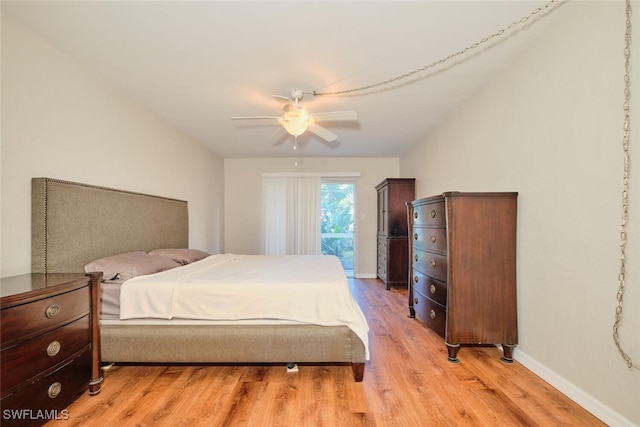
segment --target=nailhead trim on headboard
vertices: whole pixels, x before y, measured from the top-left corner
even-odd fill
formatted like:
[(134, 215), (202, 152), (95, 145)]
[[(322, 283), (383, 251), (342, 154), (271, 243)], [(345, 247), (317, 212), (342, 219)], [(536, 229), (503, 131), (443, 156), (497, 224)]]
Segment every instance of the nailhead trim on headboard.
[(44, 227), (43, 231), (44, 235), (43, 240), (44, 238), (44, 246), (43, 263), (44, 273), (46, 274), (48, 273), (47, 254), (48, 246), (47, 242), (48, 236), (48, 227), (47, 229), (48, 221), (47, 209), (48, 205), (48, 184), (49, 180), (44, 178), (44, 205), (43, 209), (44, 215), (43, 214), (44, 219), (43, 223)]

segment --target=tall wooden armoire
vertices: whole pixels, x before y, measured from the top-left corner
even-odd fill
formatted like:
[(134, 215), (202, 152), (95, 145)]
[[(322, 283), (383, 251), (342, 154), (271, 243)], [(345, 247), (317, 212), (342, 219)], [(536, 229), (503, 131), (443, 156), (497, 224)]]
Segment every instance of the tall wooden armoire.
[(415, 178), (387, 178), (376, 186), (377, 196), (377, 275), (385, 284), (387, 291), (393, 285), (406, 286), (408, 281), (408, 229), (406, 209), (406, 203), (415, 199)]

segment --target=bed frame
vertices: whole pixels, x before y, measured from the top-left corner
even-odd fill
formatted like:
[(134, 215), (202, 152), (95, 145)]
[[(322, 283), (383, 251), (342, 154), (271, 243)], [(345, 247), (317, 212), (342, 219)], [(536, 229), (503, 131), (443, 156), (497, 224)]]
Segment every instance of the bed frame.
[[(84, 272), (84, 266), (93, 260), (115, 254), (139, 250), (148, 251), (158, 248), (188, 248), (188, 207), (185, 201), (48, 178), (32, 178), (32, 271), (43, 273), (66, 272)], [(103, 362), (125, 363), (218, 363), (225, 364), (246, 363), (259, 364), (282, 363), (351, 363), (355, 382), (363, 380), (365, 362), (365, 347), (361, 340), (347, 326), (287, 325), (246, 325), (230, 326), (178, 325), (172, 326), (144, 325), (101, 325), (101, 358)]]

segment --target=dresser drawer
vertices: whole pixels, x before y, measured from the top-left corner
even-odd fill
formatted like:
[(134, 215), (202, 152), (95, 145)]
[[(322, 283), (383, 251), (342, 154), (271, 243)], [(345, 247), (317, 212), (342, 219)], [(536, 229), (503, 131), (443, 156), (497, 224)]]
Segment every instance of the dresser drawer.
[(3, 374), (0, 380), (2, 393), (4, 395), (23, 382), (34, 378), (85, 348), (90, 345), (90, 319), (88, 315), (64, 326), (15, 346), (1, 352)]
[(414, 298), (413, 303), (413, 307), (417, 317), (421, 320), (430, 328), (444, 338), (445, 334), (446, 320), (446, 309), (442, 306), (418, 292), (414, 292), (413, 295)]
[(387, 251), (378, 251), (378, 263), (386, 265), (387, 261)]
[(90, 299), (90, 290), (88, 286), (76, 290), (51, 297), (34, 301), (30, 303), (11, 307), (2, 311), (2, 349), (10, 346), (12, 341), (21, 340), (32, 337), (40, 332), (52, 329), (89, 313)]
[(387, 279), (387, 275), (386, 266), (385, 264), (381, 264), (379, 263), (377, 267), (377, 274), (380, 279), (384, 281), (385, 280)]
[(387, 270), (387, 256), (386, 252), (378, 251), (377, 266), (377, 275), (383, 280), (385, 280), (387, 275), (386, 268)]
[(442, 281), (447, 281), (447, 257), (443, 255), (439, 255), (434, 253), (428, 252), (414, 248), (413, 255), (413, 268), (424, 274)]
[(413, 226), (419, 226), (421, 225), (435, 227), (445, 227), (446, 223), (445, 206), (444, 201), (440, 202), (432, 203), (415, 206), (413, 210)]
[(442, 305), (446, 307), (447, 301), (447, 287), (446, 283), (441, 282), (429, 277), (414, 269), (412, 276), (412, 285), (413, 289), (423, 295), (425, 295)]
[(387, 238), (385, 237), (377, 237), (377, 247), (378, 251), (386, 252), (387, 250)]
[(434, 251), (445, 255), (447, 250), (446, 229), (442, 228), (414, 228), (412, 238), (413, 246), (418, 249)]
[[(89, 381), (89, 374), (91, 370), (91, 351), (86, 351), (66, 365), (31, 385), (8, 396), (1, 401), (3, 412), (14, 410), (31, 410), (34, 414), (40, 411), (50, 411), (54, 409), (58, 409), (58, 414), (72, 402), (78, 394), (87, 388)], [(30, 423), (17, 423), (14, 425), (25, 425)]]

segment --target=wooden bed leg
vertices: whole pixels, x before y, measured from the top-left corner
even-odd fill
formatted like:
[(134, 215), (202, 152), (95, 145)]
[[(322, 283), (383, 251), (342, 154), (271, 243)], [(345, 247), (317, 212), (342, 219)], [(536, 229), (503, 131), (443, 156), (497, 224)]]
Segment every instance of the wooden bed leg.
[(362, 382), (363, 380), (365, 363), (352, 363), (352, 368), (355, 382)]

